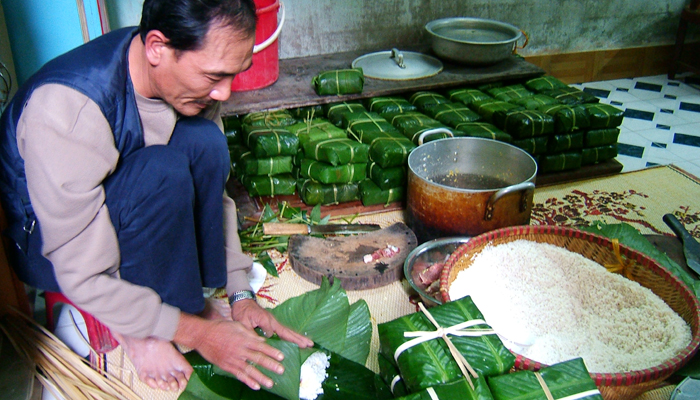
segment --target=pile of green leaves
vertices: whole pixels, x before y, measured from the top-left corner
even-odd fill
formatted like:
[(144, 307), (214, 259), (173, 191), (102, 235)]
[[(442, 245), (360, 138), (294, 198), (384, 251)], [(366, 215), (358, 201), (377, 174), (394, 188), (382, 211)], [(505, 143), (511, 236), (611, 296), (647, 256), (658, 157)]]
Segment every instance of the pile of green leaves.
[[(579, 229), (610, 238), (611, 239), (617, 238), (621, 244), (643, 253), (655, 260), (682, 281), (695, 293), (696, 297), (700, 298), (700, 280), (696, 279), (694, 275), (690, 274), (663, 252), (659, 250), (645, 237), (634, 227), (625, 223), (611, 224), (607, 224), (597, 221), (586, 227), (579, 227)], [(694, 378), (700, 378), (700, 354), (696, 354), (677, 374), (681, 376), (690, 376)]]
[(263, 234), (263, 223), (276, 222), (315, 224), (327, 224), (331, 215), (321, 218), (321, 212), (320, 205), (315, 207), (309, 212), (300, 208), (289, 206), (287, 202), (280, 202), (277, 206), (277, 212), (268, 204), (265, 205), (259, 218), (254, 224), (244, 229), (239, 231), (239, 235), (243, 251), (247, 252), (253, 255), (254, 260), (262, 264), (270, 275), (277, 277), (279, 276), (274, 263), (268, 253), (268, 250), (275, 249), (284, 253), (287, 249), (289, 236), (272, 236)]
[(273, 388), (254, 392), (230, 374), (211, 364), (195, 352), (188, 353), (186, 357), (195, 370), (186, 389), (179, 398), (186, 400), (222, 399), (278, 399), (299, 400), (300, 365), (313, 353), (320, 350), (330, 356), (330, 365), (327, 378), (323, 385), (325, 394), (319, 396), (317, 400), (342, 399), (364, 399), (371, 400), (392, 398), (390, 391), (379, 377), (364, 366), (368, 356), (372, 332), (369, 309), (365, 301), (360, 300), (350, 305), (346, 294), (337, 280), (332, 285), (324, 278), (320, 288), (290, 299), (270, 310), (278, 321), (296, 331), (304, 334), (316, 342), (314, 348), (304, 349), (275, 337), (267, 339), (268, 344), (282, 351), (286, 357), (282, 363), (285, 369), (284, 374), (278, 375), (265, 369), (259, 369), (275, 382)]

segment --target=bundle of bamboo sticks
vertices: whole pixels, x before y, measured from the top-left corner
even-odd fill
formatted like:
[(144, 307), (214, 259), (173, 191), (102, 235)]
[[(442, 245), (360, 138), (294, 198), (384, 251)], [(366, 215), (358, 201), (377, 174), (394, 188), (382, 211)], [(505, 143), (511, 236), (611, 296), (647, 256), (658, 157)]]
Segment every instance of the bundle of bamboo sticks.
[(91, 367), (86, 360), (75, 353), (50, 332), (38, 324), (32, 319), (18, 312), (5, 314), (0, 320), (0, 327), (19, 355), (23, 357), (33, 370), (37, 379), (41, 382), (45, 390), (50, 390), (56, 398), (83, 400), (140, 400), (133, 390), (117, 379), (107, 374), (102, 374)]

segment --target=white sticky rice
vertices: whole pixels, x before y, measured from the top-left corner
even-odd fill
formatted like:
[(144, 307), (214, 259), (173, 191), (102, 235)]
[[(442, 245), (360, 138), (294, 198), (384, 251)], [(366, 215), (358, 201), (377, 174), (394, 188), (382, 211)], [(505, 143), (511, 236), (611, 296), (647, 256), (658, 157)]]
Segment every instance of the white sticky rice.
[(328, 376), (326, 371), (330, 365), (329, 360), (330, 357), (323, 352), (319, 351), (310, 355), (302, 365), (300, 372), (300, 385), (299, 396), (301, 400), (314, 400), (319, 395), (324, 393), (322, 386), (322, 384), (327, 377)]

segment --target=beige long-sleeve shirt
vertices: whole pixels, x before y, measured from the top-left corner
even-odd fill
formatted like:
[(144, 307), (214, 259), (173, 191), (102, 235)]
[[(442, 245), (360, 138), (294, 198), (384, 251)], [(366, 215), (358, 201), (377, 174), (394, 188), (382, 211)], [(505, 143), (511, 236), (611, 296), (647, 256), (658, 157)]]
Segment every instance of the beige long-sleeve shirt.
[[(119, 279), (120, 252), (115, 230), (111, 222), (102, 183), (116, 168), (119, 156), (109, 124), (95, 102), (76, 90), (57, 84), (45, 84), (33, 92), (18, 123), (17, 140), (20, 155), (24, 160), (29, 193), (34, 210), (41, 224), (43, 244), (42, 252), (53, 264), (59, 286), (64, 294), (79, 307), (90, 313), (113, 330), (122, 334), (141, 338), (151, 336), (172, 340), (178, 324), (180, 312), (176, 307), (163, 303), (154, 290)], [(253, 261), (242, 253), (238, 235), (235, 203), (227, 194), (223, 192), (224, 220), (228, 283), (226, 288), (228, 293), (251, 289), (245, 274)], [(168, 143), (177, 120), (177, 115), (172, 107), (163, 101), (145, 98), (137, 95), (137, 105), (142, 124), (145, 146)], [(201, 115), (216, 122), (223, 131), (218, 104)]]

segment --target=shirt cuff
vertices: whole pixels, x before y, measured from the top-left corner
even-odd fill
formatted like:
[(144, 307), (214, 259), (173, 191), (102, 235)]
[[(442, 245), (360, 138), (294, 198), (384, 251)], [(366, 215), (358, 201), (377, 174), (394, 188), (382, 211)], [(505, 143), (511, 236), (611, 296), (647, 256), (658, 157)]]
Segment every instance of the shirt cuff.
[(153, 331), (153, 336), (157, 337), (164, 340), (172, 341), (175, 335), (179, 322), (181, 311), (176, 307), (163, 303), (162, 302), (160, 312)]

